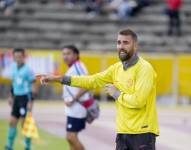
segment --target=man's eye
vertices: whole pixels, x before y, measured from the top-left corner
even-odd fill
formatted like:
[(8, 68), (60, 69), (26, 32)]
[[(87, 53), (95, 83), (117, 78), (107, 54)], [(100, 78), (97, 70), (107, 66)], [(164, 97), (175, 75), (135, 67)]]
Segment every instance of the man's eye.
[(129, 44), (129, 42), (127, 41), (122, 42), (125, 44)]

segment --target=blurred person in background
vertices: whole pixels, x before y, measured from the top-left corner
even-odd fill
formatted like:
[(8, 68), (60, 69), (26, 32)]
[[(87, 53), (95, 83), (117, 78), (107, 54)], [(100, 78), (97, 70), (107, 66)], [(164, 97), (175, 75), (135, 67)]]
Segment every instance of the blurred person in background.
[(84, 88), (89, 89), (94, 89), (100, 87), (105, 87), (105, 92), (112, 96), (116, 101), (116, 109), (117, 113), (116, 120), (117, 129), (116, 146), (116, 150), (155, 150), (156, 137), (159, 133), (158, 117), (156, 107), (156, 73), (151, 64), (138, 55), (137, 51), (138, 47), (138, 39), (137, 34), (133, 31), (129, 29), (124, 29), (119, 32), (117, 40), (117, 44), (118, 56), (120, 61), (112, 65), (107, 69), (103, 72), (88, 76), (68, 76), (68, 74), (61, 76), (46, 76), (42, 78), (41, 83), (46, 84), (49, 82), (56, 82), (61, 83), (65, 85)]
[[(17, 125), (20, 118), (22, 126), (24, 124), (24, 120), (27, 113), (32, 111), (33, 103), (33, 95), (37, 93), (37, 90), (35, 84), (35, 76), (32, 71), (26, 63), (25, 65), (25, 50), (21, 48), (17, 48), (13, 50), (13, 54), (15, 62), (12, 67), (12, 75), (11, 73), (12, 79), (12, 84), (8, 100), (9, 104), (11, 107), (11, 115), (8, 134), (7, 143), (5, 150), (13, 150), (14, 144), (15, 139), (17, 134)], [(25, 137), (25, 150), (31, 150), (31, 138)]]
[(165, 0), (167, 5), (166, 11), (166, 15), (167, 14), (169, 18), (168, 29), (168, 35), (170, 35), (170, 36), (174, 34), (178, 36), (181, 36), (181, 24), (180, 11), (182, 4), (182, 0)]
[[(63, 97), (65, 104), (65, 111), (67, 118), (67, 123), (66, 127), (67, 135), (67, 139), (70, 145), (71, 150), (85, 150), (84, 146), (83, 145), (80, 141), (78, 137), (79, 132), (85, 129), (86, 123), (87, 110), (86, 109), (83, 105), (83, 104), (88, 103), (92, 100), (92, 97), (90, 93), (85, 89), (67, 86), (68, 85), (64, 85), (63, 88)], [(89, 73), (88, 72), (85, 66), (80, 60), (80, 53), (78, 49), (74, 46), (72, 45), (68, 45), (63, 48), (62, 53), (65, 64), (68, 66), (68, 70), (66, 74), (69, 76), (79, 76), (86, 75)]]
[(15, 2), (15, 0), (0, 0), (0, 7), (5, 8), (6, 8), (13, 5)]
[(123, 19), (127, 19), (129, 17), (137, 15), (143, 8), (149, 5), (150, 5), (150, 0), (113, 0), (108, 3), (108, 4), (105, 8), (106, 11), (110, 13), (110, 17), (114, 19), (116, 18)]
[(121, 5), (123, 2), (123, 0), (113, 0), (109, 1), (109, 2), (105, 7), (105, 11), (110, 15), (108, 16), (112, 19), (118, 19), (118, 10)]
[(137, 6), (133, 8), (131, 15), (132, 16), (134, 16), (140, 13), (142, 9), (150, 5), (152, 2), (151, 0), (135, 0), (137, 4)]
[(15, 0), (0, 0), (0, 8), (3, 9), (4, 15), (8, 16), (9, 15), (12, 13), (12, 8), (15, 2)]
[(104, 0), (90, 0), (86, 2), (85, 10), (89, 15), (93, 17), (97, 15), (101, 15), (103, 13), (103, 9), (105, 2)]
[(131, 15), (133, 12), (134, 8), (138, 7), (137, 6), (137, 4), (135, 0), (123, 0), (123, 1), (120, 5), (118, 9), (118, 15), (120, 19), (127, 19), (130, 15), (131, 17)]

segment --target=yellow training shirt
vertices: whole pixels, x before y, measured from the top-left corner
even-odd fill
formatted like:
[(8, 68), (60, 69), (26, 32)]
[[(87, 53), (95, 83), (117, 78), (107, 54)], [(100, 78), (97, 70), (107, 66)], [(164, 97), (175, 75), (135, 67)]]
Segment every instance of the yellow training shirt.
[(159, 135), (158, 119), (157, 115), (156, 106), (156, 74), (154, 70), (150, 64), (145, 60), (140, 57), (137, 63), (124, 71), (122, 62), (119, 62), (111, 66), (106, 70), (100, 73), (94, 75), (86, 76), (71, 76), (71, 86), (81, 87), (83, 88), (92, 89), (100, 87), (104, 87), (107, 84), (114, 84), (119, 91), (121, 92), (120, 95), (116, 101), (117, 119), (116, 117), (117, 129), (117, 133), (126, 134), (155, 133), (153, 134)]

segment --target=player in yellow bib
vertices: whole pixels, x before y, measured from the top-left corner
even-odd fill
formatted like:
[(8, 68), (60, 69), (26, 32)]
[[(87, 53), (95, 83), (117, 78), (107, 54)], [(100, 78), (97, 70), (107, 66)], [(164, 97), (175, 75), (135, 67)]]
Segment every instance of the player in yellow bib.
[(126, 29), (119, 32), (117, 40), (117, 45), (118, 55), (120, 60), (121, 61), (111, 66), (103, 72), (92, 75), (86, 76), (45, 76), (41, 81), (42, 83), (53, 82), (59, 82), (63, 84), (81, 88), (92, 89), (100, 87), (105, 87), (105, 91), (116, 100), (117, 116), (117, 121), (116, 119), (117, 127), (116, 150), (155, 150), (155, 143), (156, 137), (159, 133), (158, 119), (156, 107), (156, 79), (157, 75), (150, 63), (148, 62), (138, 55), (137, 51), (138, 45), (138, 39), (136, 33), (129, 29)]

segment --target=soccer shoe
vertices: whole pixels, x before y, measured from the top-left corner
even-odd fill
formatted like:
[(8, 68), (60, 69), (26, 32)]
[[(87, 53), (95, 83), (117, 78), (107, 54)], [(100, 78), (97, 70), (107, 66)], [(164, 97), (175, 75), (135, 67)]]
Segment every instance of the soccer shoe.
[(6, 146), (5, 149), (6, 150), (13, 150), (13, 149)]

